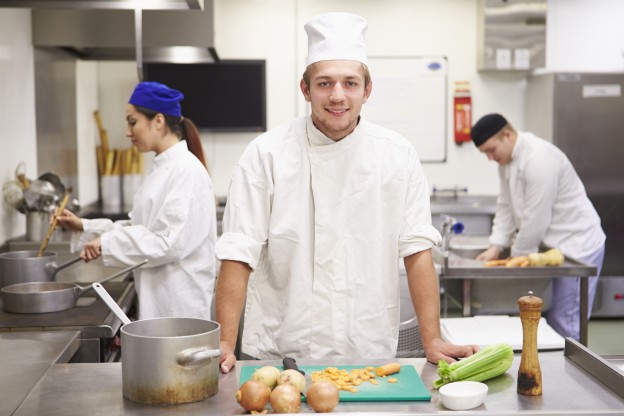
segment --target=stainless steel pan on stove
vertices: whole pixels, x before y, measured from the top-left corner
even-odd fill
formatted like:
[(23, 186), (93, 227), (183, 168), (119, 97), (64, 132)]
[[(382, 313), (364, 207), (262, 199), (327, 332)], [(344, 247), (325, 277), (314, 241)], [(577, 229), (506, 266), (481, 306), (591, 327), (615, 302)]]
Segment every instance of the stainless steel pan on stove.
[[(11, 285), (2, 288), (1, 292), (3, 303), (3, 308), (6, 312), (17, 313), (44, 313), (61, 311), (74, 308), (79, 297), (91, 288), (91, 285), (83, 287), (77, 284), (57, 282), (31, 282)], [(100, 281), (102, 283), (112, 280), (145, 264), (147, 260), (124, 269)]]
[(0, 287), (3, 287), (15, 284), (33, 282), (43, 282), (54, 281), (57, 273), (62, 270), (80, 261), (80, 257), (71, 260), (59, 266), (56, 262), (57, 258), (57, 253), (49, 251), (44, 252), (42, 256), (38, 256), (38, 250), (22, 250), (20, 251), (11, 251), (0, 254)]

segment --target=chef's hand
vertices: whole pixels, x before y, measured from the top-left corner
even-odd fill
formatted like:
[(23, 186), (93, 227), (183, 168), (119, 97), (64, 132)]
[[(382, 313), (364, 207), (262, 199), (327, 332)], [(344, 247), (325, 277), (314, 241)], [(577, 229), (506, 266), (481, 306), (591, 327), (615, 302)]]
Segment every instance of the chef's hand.
[(502, 251), (500, 247), (493, 245), (488, 248), (488, 249), (484, 251), (476, 257), (476, 260), (485, 261), (495, 260), (499, 258), (501, 251)]
[(450, 364), (454, 362), (458, 359), (470, 356), (479, 351), (479, 347), (476, 345), (456, 345), (444, 342), (442, 339), (435, 339), (425, 346), (427, 360), (435, 364), (441, 359)]
[(87, 262), (97, 259), (101, 254), (101, 237), (98, 237), (85, 245), (81, 252), (80, 257)]
[[(57, 208), (56, 216), (57, 214), (57, 223), (64, 229), (74, 231), (83, 231), (83, 226), (82, 219), (77, 216), (67, 209), (64, 209), (63, 212), (59, 213)], [(54, 220), (52, 219), (49, 221), (51, 222)]]
[(227, 342), (221, 341), (220, 343), (220, 347), (222, 354), (220, 358), (220, 366), (221, 372), (225, 374), (231, 371), (234, 366), (236, 362), (236, 358), (234, 353), (234, 349)]

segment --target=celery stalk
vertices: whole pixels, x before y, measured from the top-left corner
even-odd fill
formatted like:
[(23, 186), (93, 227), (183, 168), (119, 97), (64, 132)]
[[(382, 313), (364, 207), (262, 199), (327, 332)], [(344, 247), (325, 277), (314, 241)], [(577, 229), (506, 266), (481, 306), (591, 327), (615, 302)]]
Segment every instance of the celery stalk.
[(447, 383), (464, 380), (469, 381), (484, 381), (504, 373), (510, 368), (514, 357), (513, 348), (507, 344), (502, 343), (491, 345), (468, 357), (448, 365), (443, 359), (438, 362), (438, 367), (437, 371), (440, 378), (434, 381), (433, 388), (436, 389)]

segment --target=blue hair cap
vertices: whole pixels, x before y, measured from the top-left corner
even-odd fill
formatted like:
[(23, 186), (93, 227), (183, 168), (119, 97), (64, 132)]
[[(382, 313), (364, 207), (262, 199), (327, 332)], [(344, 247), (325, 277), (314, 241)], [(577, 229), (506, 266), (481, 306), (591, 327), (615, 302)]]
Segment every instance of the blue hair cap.
[(136, 87), (129, 100), (130, 104), (150, 109), (170, 116), (179, 117), (182, 115), (180, 102), (185, 96), (179, 91), (172, 89), (165, 85), (157, 82), (141, 82)]

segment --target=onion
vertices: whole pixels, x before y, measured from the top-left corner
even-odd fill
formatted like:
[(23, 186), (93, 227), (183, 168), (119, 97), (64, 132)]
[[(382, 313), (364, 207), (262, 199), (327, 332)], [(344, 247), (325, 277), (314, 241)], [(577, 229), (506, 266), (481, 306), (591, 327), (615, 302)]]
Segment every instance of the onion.
[(283, 384), (275, 387), (270, 394), (270, 402), (271, 406), (276, 413), (299, 413), (301, 401), (300, 393), (297, 388), (289, 384)]
[(272, 391), (262, 382), (254, 380), (248, 380), (240, 386), (239, 390), (235, 394), (236, 399), (243, 409), (249, 412), (252, 411), (256, 411), (261, 412), (265, 407)]
[(333, 382), (326, 380), (319, 380), (312, 384), (308, 389), (306, 393), (306, 401), (311, 408), (317, 412), (331, 412), (335, 408), (339, 401), (339, 390)]
[(279, 369), (273, 366), (265, 366), (258, 369), (254, 372), (250, 378), (254, 380), (260, 381), (267, 385), (272, 390), (277, 384), (277, 379), (281, 372)]
[(306, 382), (305, 378), (299, 371), (292, 369), (288, 369), (281, 372), (277, 379), (277, 385), (289, 384), (294, 386), (300, 393), (303, 392), (306, 386)]

